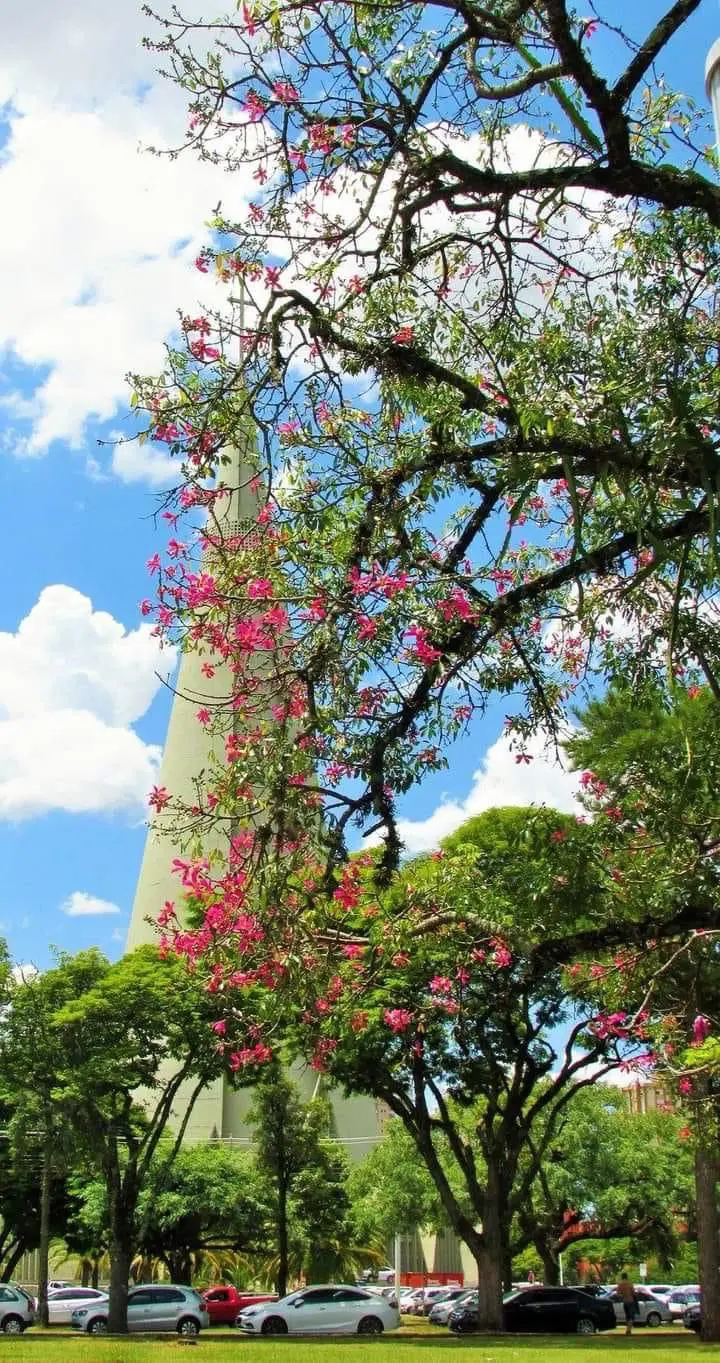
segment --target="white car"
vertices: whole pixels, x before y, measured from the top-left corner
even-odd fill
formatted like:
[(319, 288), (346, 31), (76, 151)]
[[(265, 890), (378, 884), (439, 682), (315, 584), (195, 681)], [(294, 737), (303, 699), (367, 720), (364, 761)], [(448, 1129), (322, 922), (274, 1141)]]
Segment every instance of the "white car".
[(108, 1294), (96, 1289), (73, 1286), (61, 1288), (48, 1293), (48, 1321), (50, 1325), (69, 1324), (74, 1310), (83, 1307), (90, 1307), (109, 1302)]
[(417, 1303), (422, 1300), (423, 1288), (417, 1288), (408, 1290), (402, 1293), (399, 1302), (399, 1309), (401, 1313), (406, 1314), (413, 1313)]
[(292, 1293), (278, 1301), (259, 1304), (240, 1310), (236, 1320), (237, 1327), (247, 1334), (264, 1335), (309, 1334), (346, 1334), (375, 1335), (398, 1328), (401, 1323), (398, 1309), (383, 1298), (357, 1286), (343, 1284), (311, 1285)]

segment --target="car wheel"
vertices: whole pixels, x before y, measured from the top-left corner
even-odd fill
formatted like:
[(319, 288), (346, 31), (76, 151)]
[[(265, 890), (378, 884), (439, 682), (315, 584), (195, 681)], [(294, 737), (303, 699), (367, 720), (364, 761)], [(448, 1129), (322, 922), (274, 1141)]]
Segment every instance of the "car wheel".
[(25, 1325), (21, 1318), (17, 1316), (12, 1315), (6, 1317), (3, 1322), (2, 1327), (3, 1333), (10, 1335), (21, 1335), (24, 1331)]
[(90, 1322), (88, 1329), (88, 1333), (95, 1335), (106, 1334), (108, 1331), (107, 1321), (102, 1318), (97, 1318)]
[(662, 1318), (659, 1312), (655, 1311), (651, 1311), (646, 1318), (646, 1325), (653, 1328), (659, 1327), (662, 1322)]
[(581, 1316), (578, 1320), (576, 1330), (577, 1334), (582, 1335), (593, 1335), (596, 1331), (596, 1325), (592, 1318)]
[(283, 1335), (288, 1333), (288, 1327), (286, 1322), (282, 1318), (271, 1316), (262, 1323), (261, 1330), (262, 1335)]
[(199, 1334), (200, 1328), (196, 1320), (191, 1317), (185, 1317), (178, 1322), (177, 1329), (178, 1336), (187, 1337), (194, 1337)]
[(362, 1317), (359, 1323), (357, 1333), (360, 1335), (378, 1335), (383, 1333), (384, 1327), (382, 1322), (379, 1318), (372, 1316)]

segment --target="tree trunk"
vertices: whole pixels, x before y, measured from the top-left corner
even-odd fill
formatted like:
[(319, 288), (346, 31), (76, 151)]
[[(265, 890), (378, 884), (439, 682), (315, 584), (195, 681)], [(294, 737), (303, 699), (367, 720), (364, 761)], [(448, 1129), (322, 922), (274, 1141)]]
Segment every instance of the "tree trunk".
[(278, 1182), (277, 1244), (278, 1252), (278, 1263), (276, 1287), (277, 1294), (281, 1298), (287, 1294), (287, 1286), (289, 1266), (287, 1200), (287, 1188), (285, 1179), (281, 1177)]
[(88, 1258), (83, 1258), (81, 1270), (81, 1286), (88, 1287), (91, 1285), (91, 1265)]
[(504, 1329), (502, 1305), (502, 1278), (507, 1240), (507, 1229), (503, 1224), (500, 1182), (496, 1171), (488, 1163), (486, 1192), (482, 1228), (482, 1239), (480, 1248), (477, 1254), (478, 1279), (479, 1319), (480, 1329), (498, 1332)]
[(108, 1329), (111, 1334), (126, 1334), (128, 1330), (127, 1323), (127, 1310), (128, 1282), (132, 1257), (132, 1240), (122, 1229), (115, 1230), (111, 1228), (110, 1249), (110, 1272), (108, 1322)]
[(720, 1173), (720, 1162), (716, 1151), (701, 1143), (695, 1154), (695, 1171), (699, 1281), (702, 1292), (702, 1339), (708, 1342), (720, 1342), (720, 1217), (718, 1211), (718, 1193), (717, 1186)]
[(45, 1137), (43, 1148), (41, 1182), (39, 1246), (38, 1289), (38, 1319), (41, 1327), (47, 1328), (49, 1321), (48, 1312), (47, 1287), (49, 1271), (50, 1221), (52, 1141), (52, 1140), (48, 1130)]
[(558, 1286), (560, 1281), (559, 1263), (557, 1253), (543, 1240), (535, 1241), (535, 1247), (542, 1260), (543, 1266), (543, 1282), (545, 1286)]
[(132, 1197), (133, 1184), (130, 1169), (126, 1167), (123, 1178), (118, 1150), (116, 1146), (110, 1154), (105, 1167), (108, 1208), (110, 1269), (108, 1320), (108, 1329), (111, 1334), (127, 1334), (127, 1300), (129, 1279), (134, 1247), (134, 1225), (137, 1196)]
[(14, 1276), (14, 1272), (17, 1265), (25, 1252), (25, 1240), (17, 1241), (15, 1247), (4, 1262), (2, 1276), (1, 1274), (0, 1281), (5, 1282), (9, 1282)]
[(99, 1277), (99, 1258), (94, 1256), (92, 1266), (91, 1280), (90, 1284), (94, 1289), (98, 1289)]

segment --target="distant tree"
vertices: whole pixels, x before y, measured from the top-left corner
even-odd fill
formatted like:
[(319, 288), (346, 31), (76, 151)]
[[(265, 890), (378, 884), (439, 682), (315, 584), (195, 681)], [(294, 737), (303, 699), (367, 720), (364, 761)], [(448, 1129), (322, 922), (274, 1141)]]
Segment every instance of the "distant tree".
[(626, 1237), (641, 1244), (668, 1265), (678, 1244), (680, 1224), (686, 1225), (693, 1198), (692, 1152), (679, 1134), (683, 1120), (669, 1111), (631, 1115), (621, 1092), (600, 1085), (576, 1094), (557, 1124), (553, 1141), (516, 1216), (519, 1235), (533, 1245), (541, 1260), (545, 1284), (559, 1282), (559, 1255), (583, 1241), (618, 1240)]
[[(168, 1165), (178, 1152), (196, 1097), (222, 1066), (210, 1025), (214, 1010), (211, 998), (173, 956), (164, 957), (147, 945), (111, 964), (96, 950), (60, 956), (56, 967), (23, 983), (9, 982), (0, 1019), (0, 1062), (18, 1075), (18, 1056), (24, 1059), (26, 1092), (41, 1094), (49, 1124), (42, 1128), (46, 1140), (56, 1119), (71, 1125), (88, 1158), (104, 1179), (108, 1204), (110, 1271), (109, 1329), (120, 1334), (127, 1330), (127, 1285), (135, 1244), (139, 1198), (161, 1140), (169, 1128), (175, 1104), (182, 1104), (182, 1117), (166, 1152)], [(40, 1044), (36, 1025), (41, 1015), (46, 1046)]]
[(330, 1144), (330, 1108), (322, 1097), (303, 1103), (292, 1079), (280, 1067), (272, 1066), (255, 1087), (249, 1120), (255, 1131), (255, 1157), (271, 1196), (276, 1288), (280, 1296), (286, 1294), (291, 1261), (307, 1269), (313, 1277), (322, 1265), (329, 1266), (346, 1257), (353, 1237), (348, 1215), (350, 1204), (346, 1186), (347, 1167), (344, 1155), (338, 1146)]
[[(655, 1066), (674, 1093), (689, 1121), (694, 1144), (699, 1273), (704, 1295), (702, 1333), (705, 1340), (720, 1340), (720, 1163), (717, 1152), (720, 1135), (720, 966), (717, 952), (720, 831), (720, 757), (717, 740), (720, 710), (718, 686), (709, 668), (710, 685), (667, 683), (648, 675), (639, 689), (618, 685), (578, 715), (579, 728), (565, 744), (576, 767), (585, 768), (581, 779), (596, 828), (621, 889), (628, 951), (622, 969), (605, 953), (599, 936), (589, 968), (594, 973), (596, 994), (612, 1007), (652, 1014)], [(700, 627), (707, 632), (713, 628), (700, 617)]]
[(141, 1255), (164, 1262), (172, 1280), (183, 1283), (191, 1280), (194, 1263), (203, 1255), (233, 1251), (252, 1256), (265, 1250), (271, 1222), (271, 1212), (266, 1185), (251, 1153), (229, 1148), (219, 1143), (193, 1145), (181, 1149), (169, 1167), (164, 1149), (159, 1150), (139, 1200), (137, 1250)]
[(307, 1003), (300, 1038), (315, 1036), (315, 1062), (351, 1091), (373, 1093), (402, 1121), (435, 1182), (447, 1220), (477, 1260), (483, 1321), (491, 1328), (501, 1328), (501, 1283), (511, 1275), (512, 1228), (572, 1096), (637, 1048), (632, 1037), (617, 1038), (590, 998), (569, 995), (565, 963), (595, 924), (607, 923), (614, 903), (613, 880), (597, 857), (595, 829), (549, 810), (499, 809), (472, 820), (444, 843), (441, 853), (412, 861), (386, 897), (363, 899), (361, 866), (356, 870), (357, 919), (367, 903), (371, 942), (361, 946), (362, 934), (345, 946), (346, 962)]
[(448, 1225), (437, 1188), (411, 1137), (398, 1119), (392, 1119), (387, 1122), (382, 1139), (363, 1160), (350, 1171), (349, 1184), (353, 1218), (361, 1238), (369, 1239), (379, 1234), (387, 1244), (396, 1235), (409, 1235), (424, 1227)]
[[(21, 1129), (15, 1119), (15, 1108), (7, 1099), (0, 1103), (0, 1125), (3, 1129), (0, 1139), (0, 1280), (6, 1282), (13, 1278), (17, 1266), (24, 1255), (40, 1248), (43, 1181), (43, 1145), (37, 1133)], [(63, 1235), (66, 1227), (68, 1201), (62, 1161), (51, 1164), (48, 1194), (48, 1239)]]

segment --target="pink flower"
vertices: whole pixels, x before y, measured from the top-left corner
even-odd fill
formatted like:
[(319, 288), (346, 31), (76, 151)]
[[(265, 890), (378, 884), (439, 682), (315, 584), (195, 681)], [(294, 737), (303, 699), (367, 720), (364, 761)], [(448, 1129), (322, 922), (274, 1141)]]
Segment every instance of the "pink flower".
[(212, 1031), (219, 1035), (225, 1035), (227, 1029), (225, 1020), (217, 1020), (212, 1025)]
[(255, 123), (263, 119), (266, 113), (266, 105), (259, 95), (253, 89), (249, 90), (245, 100), (240, 106), (249, 116), (249, 122)]
[(207, 273), (209, 269), (209, 262), (207, 256), (199, 255), (195, 261), (195, 266), (197, 270), (203, 273)]
[(277, 266), (268, 266), (265, 270), (265, 281), (269, 287), (277, 287), (280, 282), (280, 277), (281, 267)]
[(152, 807), (156, 809), (159, 814), (171, 801), (171, 796), (165, 787), (154, 786), (148, 798), (148, 804)]
[(692, 1025), (693, 1046), (697, 1046), (702, 1045), (707, 1038), (711, 1030), (711, 1024), (708, 1018), (702, 1015), (698, 1015), (695, 1019)]
[(282, 103), (287, 104), (299, 100), (299, 93), (295, 87), (290, 83), (285, 81), (278, 81), (272, 87), (273, 92), (278, 100)]
[(248, 599), (260, 599), (272, 597), (274, 588), (272, 583), (269, 579), (259, 578), (249, 582), (247, 590)]
[(686, 1096), (691, 1094), (693, 1091), (693, 1086), (691, 1080), (687, 1078), (682, 1078), (678, 1085), (680, 1093)]
[(369, 641), (375, 638), (378, 628), (377, 623), (373, 618), (366, 615), (361, 615), (357, 617), (358, 631), (358, 642), (364, 642)]
[(398, 1008), (394, 1009), (384, 1009), (383, 1018), (386, 1023), (395, 1034), (400, 1033), (406, 1030), (413, 1023), (413, 1014), (405, 1008)]
[(412, 344), (414, 337), (414, 328), (409, 325), (402, 325), (391, 339), (394, 344), (401, 345), (408, 345)]

